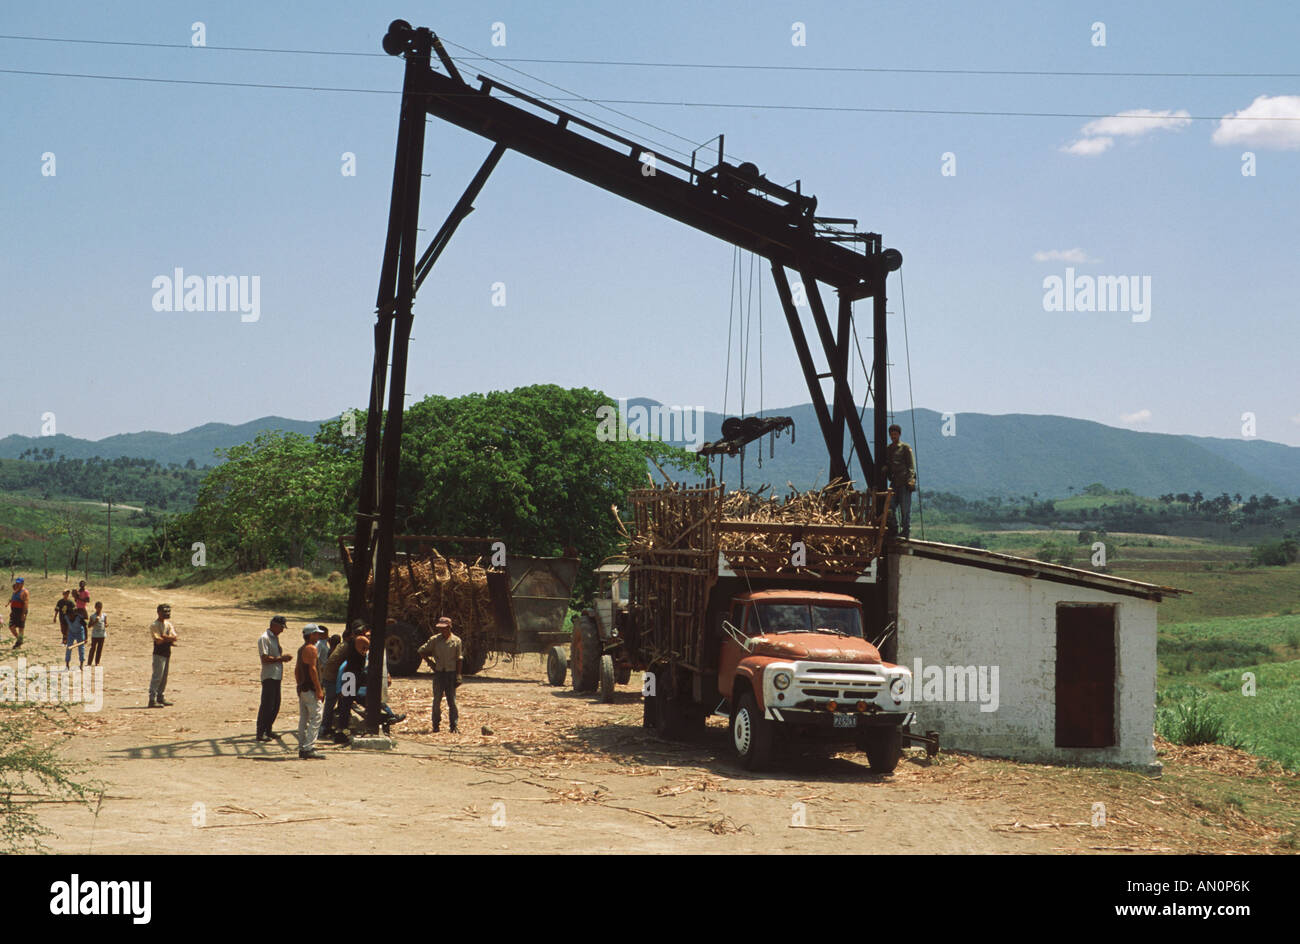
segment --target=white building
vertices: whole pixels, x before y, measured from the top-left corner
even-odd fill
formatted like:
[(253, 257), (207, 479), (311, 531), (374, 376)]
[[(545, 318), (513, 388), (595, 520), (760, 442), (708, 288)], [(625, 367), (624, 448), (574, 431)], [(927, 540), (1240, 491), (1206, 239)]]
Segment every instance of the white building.
[(913, 540), (889, 544), (889, 610), (898, 627), (897, 662), (913, 669), (914, 731), (938, 730), (942, 747), (974, 753), (1057, 764), (1126, 766), (1159, 773), (1153, 741), (1156, 680), (1157, 603), (1181, 591), (1089, 571), (960, 546)]

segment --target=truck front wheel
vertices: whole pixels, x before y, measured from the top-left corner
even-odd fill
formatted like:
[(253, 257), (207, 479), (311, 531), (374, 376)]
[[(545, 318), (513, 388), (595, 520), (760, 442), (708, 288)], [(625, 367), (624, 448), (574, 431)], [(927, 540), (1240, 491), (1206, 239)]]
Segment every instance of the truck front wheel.
[(901, 757), (902, 746), (901, 727), (896, 726), (863, 729), (859, 735), (859, 747), (866, 754), (872, 772), (878, 774), (888, 774), (894, 771)]
[(749, 770), (761, 770), (770, 763), (775, 732), (772, 723), (764, 717), (752, 693), (744, 692), (731, 718), (731, 733), (732, 745), (741, 766)]

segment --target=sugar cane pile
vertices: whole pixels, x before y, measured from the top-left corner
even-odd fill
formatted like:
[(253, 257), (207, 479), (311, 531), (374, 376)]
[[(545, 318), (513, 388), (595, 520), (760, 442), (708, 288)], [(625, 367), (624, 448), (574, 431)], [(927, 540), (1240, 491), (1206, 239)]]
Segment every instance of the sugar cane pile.
[[(634, 491), (631, 495), (636, 515), (635, 529), (627, 541), (627, 556), (649, 560), (671, 552), (723, 552), (733, 569), (772, 572), (799, 570), (808, 573), (844, 573), (862, 571), (880, 552), (886, 516), (883, 498), (878, 504), (873, 493), (857, 491), (847, 482), (834, 482), (818, 490), (800, 492), (791, 485), (789, 493), (782, 496), (764, 489), (727, 492), (715, 487), (681, 487), (672, 482), (662, 487)], [(791, 544), (798, 534), (787, 528), (770, 532), (738, 532), (716, 527), (730, 522), (790, 526), (825, 525), (871, 527), (871, 532), (801, 535), (807, 562), (801, 567), (793, 564)]]
[(390, 577), (389, 618), (419, 627), (425, 636), (433, 634), (438, 617), (447, 616), (453, 620), (453, 632), (461, 638), (464, 646), (464, 672), (469, 675), (479, 671), (485, 663), (497, 633), (486, 570), (478, 560), (469, 565), (460, 560), (445, 558), (434, 549), (428, 556), (404, 558), (394, 562)]

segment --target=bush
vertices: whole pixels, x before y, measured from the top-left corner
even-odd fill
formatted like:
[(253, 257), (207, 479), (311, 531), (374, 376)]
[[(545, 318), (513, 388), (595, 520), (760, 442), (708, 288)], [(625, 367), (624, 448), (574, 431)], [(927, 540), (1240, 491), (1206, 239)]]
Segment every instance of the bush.
[(1186, 673), (1211, 671), (1257, 664), (1272, 661), (1275, 657), (1268, 645), (1233, 639), (1206, 639), (1202, 638), (1186, 639), (1162, 637), (1157, 640), (1157, 658), (1171, 672)]
[(37, 725), (43, 728), (66, 721), (68, 709), (62, 706), (48, 707), (37, 704), (0, 702), (0, 853), (25, 853), (46, 851), (41, 838), (52, 833), (40, 823), (32, 808), (44, 800), (72, 800), (91, 805), (91, 799), (98, 786), (80, 783), (73, 779), (80, 772), (79, 768), (63, 760)]
[(1251, 565), (1256, 566), (1284, 566), (1300, 559), (1300, 544), (1290, 538), (1279, 541), (1266, 543), (1251, 547)]
[(1170, 742), (1186, 746), (1221, 743), (1226, 735), (1226, 723), (1221, 715), (1213, 709), (1205, 696), (1200, 696), (1157, 710), (1156, 732)]

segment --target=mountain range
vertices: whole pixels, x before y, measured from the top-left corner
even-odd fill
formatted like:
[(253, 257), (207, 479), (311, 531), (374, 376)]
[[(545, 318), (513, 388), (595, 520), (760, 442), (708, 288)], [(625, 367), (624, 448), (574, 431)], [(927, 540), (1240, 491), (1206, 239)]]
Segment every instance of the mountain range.
[[(1090, 421), (1050, 415), (958, 413), (950, 419), (932, 410), (919, 409), (895, 414), (905, 441), (914, 444), (922, 489), (952, 492), (968, 498), (1028, 495), (1059, 498), (1095, 482), (1149, 496), (1180, 492), (1272, 494), (1278, 497), (1300, 497), (1300, 448), (1254, 439), (1239, 440), (1143, 432), (1116, 428)], [(0, 440), (0, 458), (16, 458), (28, 448), (50, 449), (69, 458), (131, 456), (184, 465), (191, 458), (200, 466), (218, 463), (214, 450), (252, 440), (262, 430), (281, 430), (313, 435), (321, 423), (270, 416), (239, 425), (211, 423), (176, 434), (149, 432), (121, 434), (93, 442), (67, 436), (31, 437), (11, 435)], [(750, 446), (744, 466), (746, 485), (782, 488), (789, 482), (802, 489), (824, 484), (828, 475), (825, 449), (811, 404), (766, 411), (767, 416), (789, 416), (795, 421), (795, 438), (783, 433), (771, 453), (765, 437), (759, 466), (758, 443)], [(722, 414), (704, 411), (702, 439), (720, 439)], [(739, 485), (739, 459), (728, 458), (722, 472), (731, 486)], [(657, 406), (656, 400), (631, 399), (627, 408)], [(867, 410), (862, 420), (870, 440), (873, 414)], [(665, 439), (673, 443), (675, 430), (663, 429)]]

